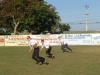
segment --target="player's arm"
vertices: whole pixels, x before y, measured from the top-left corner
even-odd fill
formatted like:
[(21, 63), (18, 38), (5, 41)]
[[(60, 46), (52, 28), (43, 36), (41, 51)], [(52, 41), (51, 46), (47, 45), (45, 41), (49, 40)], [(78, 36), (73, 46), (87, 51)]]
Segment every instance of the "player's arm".
[(29, 52), (32, 51), (32, 46), (29, 41)]
[(30, 44), (30, 47), (29, 52), (31, 52), (33, 48)]
[(43, 48), (43, 44), (40, 49), (40, 52)]
[(61, 43), (59, 39), (57, 41), (59, 46), (60, 44), (61, 46)]
[(64, 40), (62, 40), (62, 44), (64, 45)]
[(65, 43), (64, 39), (61, 39), (60, 41), (61, 45), (64, 45), (64, 41)]

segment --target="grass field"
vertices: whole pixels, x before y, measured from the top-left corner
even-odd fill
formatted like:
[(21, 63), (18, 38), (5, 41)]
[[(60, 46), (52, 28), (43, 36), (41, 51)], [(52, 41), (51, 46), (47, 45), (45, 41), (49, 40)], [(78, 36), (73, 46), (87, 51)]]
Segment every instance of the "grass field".
[[(67, 52), (63, 53), (62, 52), (60, 49), (60, 47), (53, 47), (52, 52), (56, 57), (55, 58), (55, 59), (48, 58), (48, 60), (49, 64), (47, 66), (46, 64), (40, 65), (36, 64), (36, 62), (31, 58), (32, 52), (28, 52), (29, 48), (30, 47), (0, 47), (0, 75), (100, 75), (100, 46), (70, 46), (71, 49), (73, 49), (74, 53)], [(42, 57), (48, 56), (45, 54), (45, 50), (43, 50), (40, 52), (40, 56), (44, 56)]]

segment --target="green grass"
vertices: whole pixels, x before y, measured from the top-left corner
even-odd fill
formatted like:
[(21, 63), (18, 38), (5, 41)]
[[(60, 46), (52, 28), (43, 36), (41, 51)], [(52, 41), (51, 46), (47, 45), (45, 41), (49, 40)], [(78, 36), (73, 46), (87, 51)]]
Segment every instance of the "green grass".
[[(37, 65), (33, 59), (31, 58), (32, 52), (28, 52), (29, 48), (30, 47), (0, 47), (0, 75), (100, 75), (100, 46), (70, 46), (71, 49), (73, 49), (74, 53), (67, 52), (63, 53), (62, 52), (60, 49), (60, 47), (53, 47), (52, 52), (56, 57), (55, 59), (48, 58), (48, 60), (49, 64), (47, 65), (45, 64), (41, 65)], [(46, 56), (45, 51), (46, 50), (42, 50), (40, 53), (40, 55), (44, 57)]]

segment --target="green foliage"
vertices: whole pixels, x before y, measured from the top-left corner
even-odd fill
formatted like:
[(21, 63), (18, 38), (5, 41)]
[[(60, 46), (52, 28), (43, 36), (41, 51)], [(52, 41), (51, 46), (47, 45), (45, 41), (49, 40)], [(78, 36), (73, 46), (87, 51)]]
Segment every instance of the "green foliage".
[(7, 28), (8, 23), (11, 30), (14, 30), (14, 20), (15, 22), (19, 22), (19, 23), (17, 31), (19, 32), (23, 32), (25, 30), (33, 30), (35, 34), (36, 33), (39, 33), (46, 30), (51, 31), (52, 31), (52, 29), (55, 25), (56, 27), (57, 21), (59, 24), (60, 20), (60, 17), (56, 11), (55, 13), (56, 8), (50, 4), (46, 4), (48, 3), (43, 0), (3, 0), (0, 4), (0, 26), (3, 27), (4, 27), (5, 24)]
[(70, 28), (69, 24), (63, 23), (58, 23), (57, 25), (52, 27), (53, 34), (54, 33), (59, 34), (64, 32), (65, 31), (70, 31)]
[(59, 27), (60, 27), (62, 31), (70, 31), (70, 27), (69, 24), (63, 23), (65, 24), (60, 24)]

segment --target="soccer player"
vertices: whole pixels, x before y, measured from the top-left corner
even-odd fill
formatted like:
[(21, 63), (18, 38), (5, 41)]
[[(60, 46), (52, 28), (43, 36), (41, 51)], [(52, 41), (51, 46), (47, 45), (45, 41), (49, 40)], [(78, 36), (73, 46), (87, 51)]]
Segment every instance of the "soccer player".
[(30, 36), (27, 36), (27, 39), (29, 43), (30, 48), (29, 52), (33, 50), (34, 49), (32, 56), (32, 57), (36, 62), (36, 63), (41, 65), (43, 63), (39, 61), (39, 49), (38, 42), (37, 41), (30, 38)]
[(43, 40), (42, 38), (41, 41), (42, 45), (40, 51), (44, 48), (45, 48), (46, 52), (47, 55), (48, 53), (49, 57), (54, 58), (56, 57), (52, 54), (51, 53), (52, 48), (49, 43), (50, 42), (45, 42), (44, 38)]
[(66, 49), (70, 50), (72, 52), (74, 51), (70, 48), (69, 47), (68, 45), (60, 35), (58, 38), (58, 42), (61, 46), (61, 48), (63, 51), (64, 53)]

